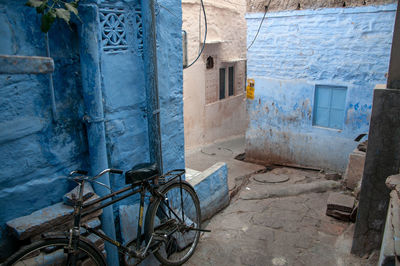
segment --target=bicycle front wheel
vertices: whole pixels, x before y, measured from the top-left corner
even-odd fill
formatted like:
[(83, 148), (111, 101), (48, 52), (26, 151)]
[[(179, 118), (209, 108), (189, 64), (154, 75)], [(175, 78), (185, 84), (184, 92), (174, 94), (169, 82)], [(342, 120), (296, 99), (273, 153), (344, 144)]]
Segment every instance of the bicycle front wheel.
[[(23, 248), (7, 259), (4, 265), (8, 266), (31, 265), (37, 266), (42, 265), (72, 265), (71, 260), (71, 256), (69, 256), (68, 248), (69, 240), (66, 238), (56, 238), (54, 239), (48, 239), (35, 242)], [(96, 249), (83, 241), (79, 241), (78, 248), (75, 256), (76, 260), (75, 265), (84, 265), (105, 266), (104, 258), (100, 252)]]
[(199, 240), (200, 233), (201, 213), (199, 200), (193, 188), (186, 182), (173, 182), (161, 190), (164, 197), (163, 199), (159, 198), (150, 205), (148, 215), (146, 218), (145, 230), (147, 243), (151, 240), (155, 256), (163, 265), (180, 265), (186, 262), (193, 254)]

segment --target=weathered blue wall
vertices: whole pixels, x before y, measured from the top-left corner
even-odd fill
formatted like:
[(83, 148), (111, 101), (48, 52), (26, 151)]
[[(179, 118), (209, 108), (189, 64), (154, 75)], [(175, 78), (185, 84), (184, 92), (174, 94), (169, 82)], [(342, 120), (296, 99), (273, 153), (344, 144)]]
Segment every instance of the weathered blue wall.
[[(111, 6), (109, 2), (105, 1), (99, 6), (100, 18), (101, 24), (104, 18), (101, 18), (113, 14), (124, 15), (124, 28), (121, 24), (120, 30), (124, 30), (125, 38), (125, 48), (121, 49), (113, 49), (114, 45), (106, 44), (107, 38), (102, 35), (100, 51), (102, 78), (102, 87), (105, 122), (105, 126), (107, 141), (107, 149), (110, 167), (122, 169), (128, 169), (137, 164), (150, 161), (149, 152), (149, 143), (147, 114), (146, 111), (147, 107), (144, 68), (144, 56), (141, 44), (143, 40), (140, 33), (142, 25), (142, 15), (140, 1), (132, 1), (114, 2)], [(118, 176), (113, 176), (110, 180), (113, 188), (117, 189), (125, 185), (124, 178), (115, 178)], [(117, 12), (114, 11), (117, 6)], [(102, 26), (100, 30), (105, 29)]]
[(181, 0), (158, 0), (156, 6), (157, 36), (158, 83), (160, 103), (161, 139), (162, 148), (163, 168), (164, 172), (174, 169), (185, 169), (184, 152), (184, 133), (183, 110), (183, 82), (182, 59), (182, 40), (181, 36), (182, 24), (182, 20), (177, 18), (182, 18)]
[[(386, 74), (388, 67), (396, 5), (386, 5), (351, 8), (340, 8), (268, 13), (255, 43), (248, 51), (248, 78), (255, 78), (255, 100), (248, 100), (250, 122), (246, 135), (246, 154), (250, 159), (278, 163), (289, 163), (320, 167), (341, 171), (345, 170), (348, 154), (358, 145), (353, 140), (358, 134), (368, 132), (372, 101), (372, 90), (377, 83), (386, 83)], [(315, 85), (347, 86), (347, 95), (345, 103), (345, 114), (342, 130), (313, 126), (313, 114)], [(255, 35), (263, 14), (247, 14), (248, 43), (250, 43)]]
[[(55, 62), (54, 83), (58, 114), (57, 122), (52, 122), (50, 95), (48, 87), (48, 77), (44, 75), (0, 75), (0, 189), (0, 258), (4, 257), (12, 247), (10, 239), (5, 230), (5, 222), (62, 200), (62, 196), (74, 186), (61, 177), (75, 169), (90, 169), (93, 155), (89, 154), (88, 143), (93, 143), (93, 139), (88, 139), (87, 129), (98, 123), (104, 123), (106, 143), (106, 166), (127, 170), (136, 164), (151, 161), (150, 154), (155, 133), (149, 132), (149, 108), (150, 102), (146, 71), (153, 64), (147, 51), (143, 49), (143, 35), (150, 34), (143, 31), (142, 20), (146, 20), (151, 14), (142, 12), (140, 0), (112, 1), (89, 1), (81, 1), (82, 21), (87, 22), (86, 26), (97, 28), (98, 32), (91, 32), (80, 30), (81, 25), (73, 26), (71, 31), (63, 22), (57, 22), (49, 34), (51, 52)], [(181, 21), (171, 18), (171, 14), (157, 7), (157, 52), (159, 68), (158, 74), (160, 102), (162, 150), (165, 171), (175, 168), (184, 168), (184, 156)], [(12, 2), (0, 0), (0, 32), (3, 38), (0, 47), (0, 54), (45, 55), (44, 37), (39, 28), (40, 20), (33, 9), (25, 6), (25, 0)], [(104, 36), (104, 22), (110, 14), (124, 17), (118, 26), (124, 33), (119, 42), (110, 44)], [(84, 93), (91, 94), (90, 86), (100, 86), (104, 117), (90, 117), (86, 126), (82, 119), (90, 110), (91, 95), (84, 97)], [(177, 0), (158, 1), (181, 17), (181, 2)], [(110, 175), (111, 186), (116, 189), (124, 185), (124, 176)], [(122, 204), (133, 204), (133, 200), (125, 200)], [(114, 211), (117, 215), (119, 208), (115, 205)], [(99, 42), (93, 45), (93, 39)]]
[[(78, 37), (76, 31), (71, 31), (61, 23), (56, 23), (50, 33), (50, 46), (55, 63), (54, 84), (56, 91), (55, 95), (57, 103), (58, 119), (57, 123), (52, 123), (51, 105), (49, 87), (49, 81), (47, 75), (0, 75), (0, 217), (0, 257), (7, 253), (10, 245), (5, 242), (8, 237), (5, 231), (5, 221), (28, 214), (38, 209), (61, 201), (63, 194), (71, 188), (71, 184), (62, 178), (69, 170), (79, 168), (86, 168), (87, 148), (86, 139), (81, 120), (83, 113), (78, 46)], [(25, 0), (17, 1), (0, 1), (0, 33), (2, 37), (0, 44), (0, 54), (37, 55), (46, 56), (44, 35), (39, 30), (39, 21), (34, 10), (25, 6)]]
[[(149, 142), (152, 155), (148, 153), (145, 155), (152, 157), (159, 152), (156, 145), (161, 140), (161, 152), (164, 172), (174, 169), (185, 169), (184, 152), (183, 103), (182, 49), (181, 32), (181, 20), (176, 19), (176, 16), (181, 17), (181, 2), (178, 0), (165, 0), (157, 2), (161, 5), (155, 5), (156, 19), (157, 58), (158, 72), (158, 87), (160, 111), (161, 138), (157, 138), (157, 132), (154, 128), (156, 121), (156, 114), (157, 110), (153, 110), (154, 106), (152, 105), (155, 95), (154, 91), (147, 89), (147, 109), (148, 123), (152, 123), (149, 127)], [(119, 213), (125, 217), (120, 217), (120, 222), (121, 226), (135, 221), (133, 226), (137, 227), (137, 222), (138, 212), (133, 210), (138, 210), (137, 203), (132, 204), (132, 201), (124, 201), (119, 207)], [(153, 63), (154, 56), (150, 43), (144, 43), (143, 54), (144, 52), (143, 65), (145, 72), (145, 87), (151, 86), (151, 79), (154, 78), (154, 68)], [(142, 21), (147, 24), (143, 26), (144, 31), (143, 38), (144, 41), (151, 39), (149, 26), (151, 20), (148, 8), (142, 7), (143, 14)], [(122, 228), (121, 231), (121, 238), (125, 243), (135, 237), (135, 232), (128, 232)], [(146, 96), (144, 90), (136, 92), (142, 96)], [(147, 261), (148, 265), (154, 264), (154, 260)], [(159, 6), (167, 7), (169, 11)], [(150, 158), (147, 160), (154, 160), (154, 158)], [(159, 161), (155, 158), (155, 162)]]

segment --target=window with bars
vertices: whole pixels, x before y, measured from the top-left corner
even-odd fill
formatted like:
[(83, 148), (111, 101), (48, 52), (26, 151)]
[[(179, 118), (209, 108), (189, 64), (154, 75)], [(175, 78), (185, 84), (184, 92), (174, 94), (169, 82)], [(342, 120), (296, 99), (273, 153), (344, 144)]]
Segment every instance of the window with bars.
[(315, 88), (315, 97), (314, 106), (313, 121), (313, 125), (325, 127), (330, 128), (341, 129), (343, 128), (345, 113), (345, 103), (346, 99), (347, 87), (338, 86), (316, 85)]
[(234, 94), (234, 67), (232, 66), (228, 68), (228, 96), (233, 96)]
[(219, 98), (220, 100), (225, 99), (225, 98), (230, 96), (234, 96), (235, 92), (235, 85), (234, 66), (229, 66), (227, 67), (223, 67), (219, 69)]
[(225, 89), (226, 79), (225, 75), (226, 73), (226, 69), (224, 68), (220, 68), (219, 71), (219, 98), (220, 100), (225, 98)]

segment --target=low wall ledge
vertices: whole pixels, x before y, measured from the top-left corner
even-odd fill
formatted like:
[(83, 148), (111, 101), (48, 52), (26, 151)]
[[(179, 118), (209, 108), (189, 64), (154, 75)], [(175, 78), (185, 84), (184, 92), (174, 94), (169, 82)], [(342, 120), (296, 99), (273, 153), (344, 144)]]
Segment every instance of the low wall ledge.
[(49, 57), (31, 56), (7, 55), (0, 55), (0, 74), (41, 74), (52, 73), (54, 70), (54, 63), (53, 59)]

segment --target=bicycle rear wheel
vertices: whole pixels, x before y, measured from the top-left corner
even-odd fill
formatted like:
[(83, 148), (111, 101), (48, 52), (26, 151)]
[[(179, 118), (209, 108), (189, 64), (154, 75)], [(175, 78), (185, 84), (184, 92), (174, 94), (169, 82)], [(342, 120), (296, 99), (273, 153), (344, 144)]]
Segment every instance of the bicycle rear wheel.
[(199, 240), (200, 232), (195, 229), (200, 229), (201, 218), (200, 203), (195, 191), (187, 182), (175, 182), (168, 185), (160, 191), (164, 195), (164, 199), (159, 198), (150, 205), (146, 218), (145, 231), (147, 244), (153, 236), (152, 244), (155, 256), (163, 265), (180, 265), (187, 261), (193, 254)]
[[(8, 266), (15, 265), (13, 266), (26, 265), (72, 265), (69, 260), (68, 251), (68, 246), (69, 240), (66, 238), (57, 238), (53, 239), (47, 239), (36, 242), (21, 249), (5, 261), (4, 265)], [(76, 265), (83, 266), (88, 265), (101, 266), (105, 266), (106, 264), (102, 255), (99, 251), (90, 245), (82, 241), (79, 241), (76, 257)]]

